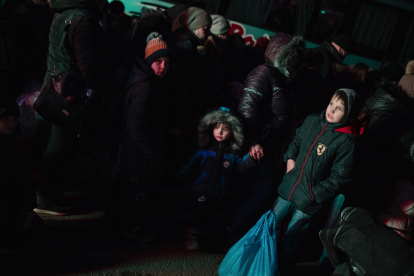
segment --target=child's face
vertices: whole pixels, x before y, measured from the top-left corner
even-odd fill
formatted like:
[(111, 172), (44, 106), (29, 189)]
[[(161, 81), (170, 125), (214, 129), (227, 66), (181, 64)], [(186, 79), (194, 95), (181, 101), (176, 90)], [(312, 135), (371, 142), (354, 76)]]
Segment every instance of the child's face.
[(337, 95), (334, 95), (331, 100), (326, 110), (326, 117), (328, 122), (333, 123), (337, 123), (341, 122), (345, 112), (345, 108), (344, 103)]
[(231, 131), (228, 125), (224, 124), (217, 124), (214, 129), (213, 134), (215, 138), (218, 142), (224, 141), (230, 138), (231, 134)]
[(153, 70), (156, 76), (161, 77), (161, 78), (164, 77), (168, 70), (170, 61), (168, 57), (157, 58), (152, 64), (151, 67)]
[(17, 117), (15, 116), (9, 116), (0, 119), (0, 133), (5, 134), (12, 134), (16, 128), (17, 126)]

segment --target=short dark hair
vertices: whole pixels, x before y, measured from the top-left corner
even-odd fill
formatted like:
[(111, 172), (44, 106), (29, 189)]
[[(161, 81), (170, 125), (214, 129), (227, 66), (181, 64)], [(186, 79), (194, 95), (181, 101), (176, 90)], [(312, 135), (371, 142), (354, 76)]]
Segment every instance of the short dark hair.
[(339, 91), (336, 91), (332, 98), (332, 99), (336, 99), (337, 98), (343, 101), (344, 105), (345, 103), (344, 94)]

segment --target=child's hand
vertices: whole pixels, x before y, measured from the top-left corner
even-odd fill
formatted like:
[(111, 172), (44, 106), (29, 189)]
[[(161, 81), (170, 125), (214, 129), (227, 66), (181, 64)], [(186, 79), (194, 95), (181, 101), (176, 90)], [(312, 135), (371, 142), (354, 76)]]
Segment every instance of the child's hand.
[(286, 173), (294, 169), (295, 165), (295, 161), (291, 159), (290, 158), (287, 162), (287, 169)]
[(263, 149), (260, 144), (253, 146), (250, 148), (250, 155), (253, 159), (257, 159), (259, 160), (264, 156), (263, 151)]

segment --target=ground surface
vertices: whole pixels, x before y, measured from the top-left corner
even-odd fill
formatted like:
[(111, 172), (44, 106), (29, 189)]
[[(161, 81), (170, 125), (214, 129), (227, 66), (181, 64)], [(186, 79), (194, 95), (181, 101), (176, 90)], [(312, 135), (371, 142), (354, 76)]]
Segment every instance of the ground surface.
[[(182, 188), (169, 190), (165, 189), (157, 201), (150, 207), (147, 216), (149, 223), (158, 235), (157, 241), (149, 243), (141, 243), (121, 238), (117, 228), (101, 223), (106, 194), (105, 189), (97, 188), (89, 191), (69, 191), (65, 194), (78, 205), (81, 214), (60, 217), (47, 215), (41, 215), (45, 222), (45, 228), (43, 233), (34, 243), (31, 249), (23, 252), (19, 251), (0, 251), (0, 275), (8, 276), (15, 275), (43, 275), (84, 275), (93, 276), (97, 275), (130, 276), (188, 276), (218, 275), (217, 270), (225, 255), (217, 254), (187, 251), (184, 244), (185, 238), (186, 219), (188, 215), (188, 190)], [(326, 275), (319, 271), (317, 262), (321, 248), (314, 236), (309, 241), (300, 263), (296, 266), (296, 275)]]

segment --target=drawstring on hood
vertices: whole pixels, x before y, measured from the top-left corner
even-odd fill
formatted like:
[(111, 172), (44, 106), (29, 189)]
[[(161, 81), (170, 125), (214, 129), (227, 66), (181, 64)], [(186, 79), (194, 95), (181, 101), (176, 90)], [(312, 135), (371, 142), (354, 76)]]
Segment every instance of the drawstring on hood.
[(230, 140), (230, 145), (233, 150), (238, 150), (242, 147), (244, 140), (243, 126), (240, 120), (236, 116), (231, 113), (230, 109), (223, 107), (218, 109), (210, 112), (205, 115), (200, 121), (198, 128), (198, 134), (199, 132), (198, 140), (200, 147), (205, 147), (211, 143), (212, 137), (212, 132), (214, 127), (218, 124), (226, 124), (229, 126), (232, 133)]

